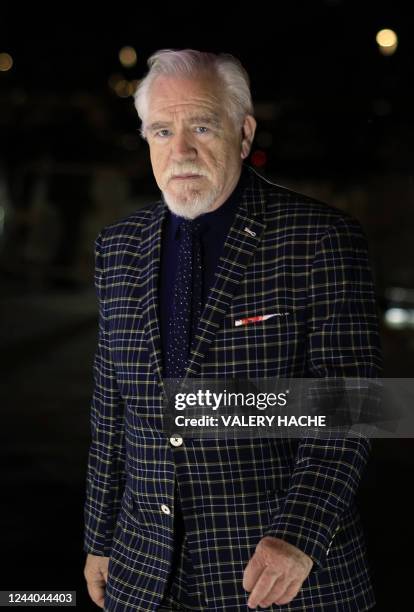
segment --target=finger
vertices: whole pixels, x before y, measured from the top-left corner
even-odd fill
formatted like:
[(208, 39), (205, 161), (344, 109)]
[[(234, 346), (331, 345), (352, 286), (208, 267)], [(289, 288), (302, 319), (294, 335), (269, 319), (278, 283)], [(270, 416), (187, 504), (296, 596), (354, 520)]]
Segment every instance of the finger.
[(280, 600), (285, 594), (292, 583), (292, 582), (281, 577), (273, 584), (271, 590), (267, 594), (267, 595), (262, 597), (258, 605), (263, 608), (267, 607)]
[(258, 556), (254, 554), (250, 559), (244, 571), (242, 584), (244, 589), (249, 592), (252, 590), (258, 579), (265, 567), (264, 564), (258, 561)]
[(290, 582), (282, 595), (279, 595), (272, 601), (278, 605), (283, 605), (288, 603), (294, 599), (298, 593), (302, 585), (302, 581), (295, 580)]
[(280, 574), (271, 569), (266, 568), (262, 573), (256, 583), (250, 595), (247, 603), (249, 607), (254, 608), (258, 605), (259, 601), (266, 597), (267, 595), (272, 589), (276, 580), (279, 578)]
[(90, 597), (95, 604), (102, 608), (104, 607), (105, 586), (102, 581), (92, 581), (87, 583), (87, 586)]

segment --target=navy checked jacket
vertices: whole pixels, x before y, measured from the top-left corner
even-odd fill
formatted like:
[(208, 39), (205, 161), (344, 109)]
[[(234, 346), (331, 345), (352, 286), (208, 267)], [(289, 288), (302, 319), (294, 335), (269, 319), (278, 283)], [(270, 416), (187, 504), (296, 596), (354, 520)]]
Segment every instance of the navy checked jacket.
[[(375, 604), (359, 515), (355, 505), (355, 495), (371, 446), (364, 438), (325, 440), (307, 437), (299, 439), (184, 439), (184, 444), (174, 448), (162, 428), (163, 383), (158, 308), (158, 283), (162, 223), (167, 207), (159, 201), (103, 229), (96, 240), (96, 285), (99, 301), (99, 335), (94, 364), (94, 389), (91, 412), (92, 437), (88, 464), (85, 512), (85, 552), (111, 557), (104, 609), (116, 612), (156, 610), (161, 602), (171, 567), (173, 548), (173, 512), (166, 514), (160, 506), (174, 507), (174, 484), (177, 479), (189, 550), (197, 582), (205, 598), (207, 611), (247, 611), (247, 595), (242, 586), (243, 572), (261, 537), (270, 534), (284, 539), (314, 558), (314, 566), (298, 595), (286, 606), (271, 605), (267, 610), (367, 610)], [(248, 168), (250, 178), (245, 187), (202, 314), (188, 369), (189, 377), (235, 378), (378, 377), (381, 373), (381, 357), (374, 292), (368, 260), (366, 240), (358, 222), (339, 210), (271, 183)], [(274, 312), (289, 313), (254, 324), (235, 326), (235, 320)]]

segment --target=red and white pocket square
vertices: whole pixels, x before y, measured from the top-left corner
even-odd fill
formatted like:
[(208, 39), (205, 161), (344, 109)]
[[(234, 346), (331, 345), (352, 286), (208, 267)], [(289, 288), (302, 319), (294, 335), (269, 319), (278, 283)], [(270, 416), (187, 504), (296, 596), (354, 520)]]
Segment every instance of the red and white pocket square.
[(288, 312), (280, 312), (282, 313), (277, 313), (261, 315), (253, 316), (235, 320), (235, 326), (240, 326), (258, 323), (269, 319), (274, 317), (278, 317), (285, 316), (289, 314)]

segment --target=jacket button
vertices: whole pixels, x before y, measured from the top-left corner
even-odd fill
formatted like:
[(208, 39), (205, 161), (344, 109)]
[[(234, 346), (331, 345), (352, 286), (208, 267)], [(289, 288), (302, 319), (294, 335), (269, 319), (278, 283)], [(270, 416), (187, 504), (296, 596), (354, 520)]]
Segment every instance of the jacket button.
[(177, 435), (170, 437), (169, 442), (170, 440), (171, 445), (175, 447), (181, 446), (183, 443), (183, 438), (180, 436)]
[(167, 505), (163, 504), (161, 506), (161, 510), (166, 514), (168, 515), (171, 514), (171, 510), (170, 509)]

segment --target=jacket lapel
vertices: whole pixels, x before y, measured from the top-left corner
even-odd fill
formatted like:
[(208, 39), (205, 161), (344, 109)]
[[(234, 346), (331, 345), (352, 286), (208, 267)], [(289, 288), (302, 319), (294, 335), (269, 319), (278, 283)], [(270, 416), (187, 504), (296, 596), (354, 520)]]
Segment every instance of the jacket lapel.
[[(195, 377), (199, 374), (203, 360), (228, 310), (237, 287), (243, 279), (246, 267), (260, 243), (265, 226), (264, 216), (265, 196), (251, 170), (251, 178), (241, 195), (241, 201), (220, 257), (215, 277), (215, 283), (210, 290), (198, 327), (195, 346), (190, 356), (186, 376)], [(141, 237), (138, 281), (144, 329), (146, 334), (152, 368), (165, 394), (162, 372), (162, 361), (159, 313), (159, 291), (158, 284), (160, 269), (162, 226), (166, 211), (165, 204), (161, 201), (142, 230)]]
[(247, 265), (253, 256), (260, 242), (265, 226), (264, 217), (265, 197), (263, 192), (258, 185), (251, 170), (251, 180), (242, 193), (240, 205), (226, 241), (219, 262), (215, 277), (215, 284), (210, 290), (204, 310), (201, 316), (196, 338), (196, 344), (191, 354), (186, 376), (195, 377), (199, 374), (203, 360), (229, 308), (236, 289), (243, 279)]

